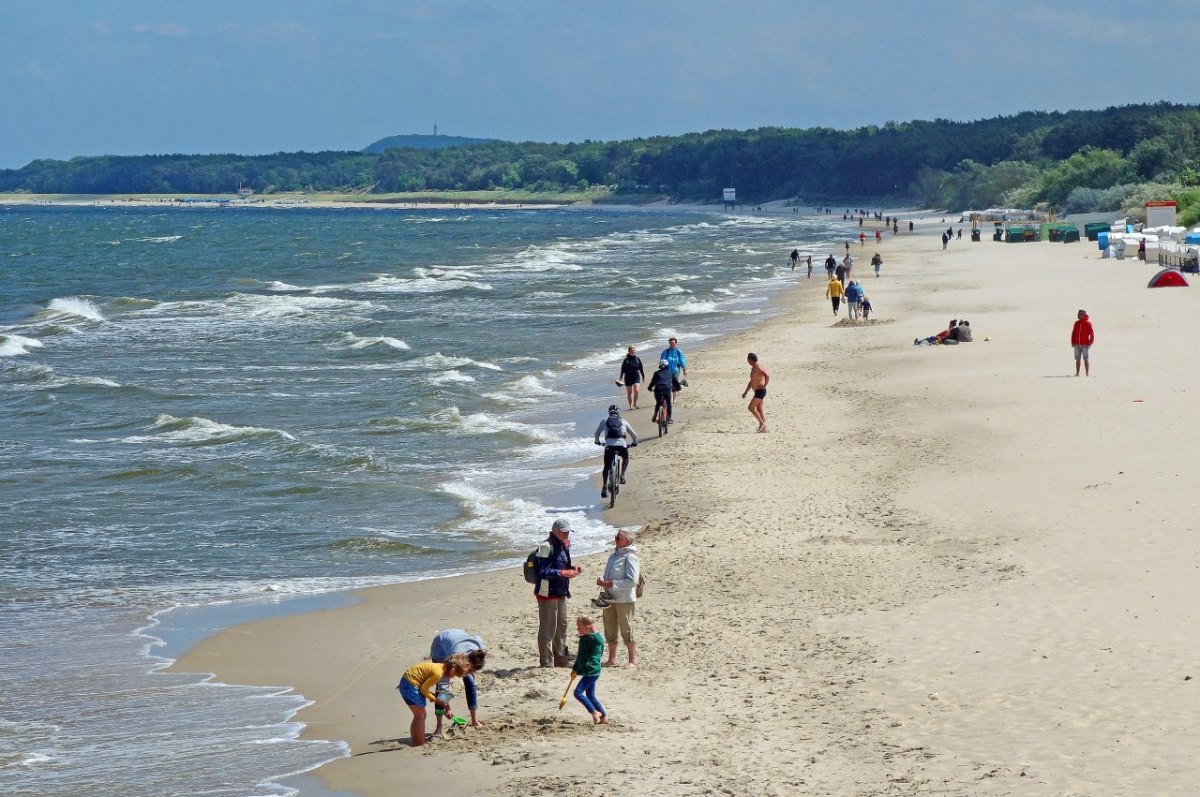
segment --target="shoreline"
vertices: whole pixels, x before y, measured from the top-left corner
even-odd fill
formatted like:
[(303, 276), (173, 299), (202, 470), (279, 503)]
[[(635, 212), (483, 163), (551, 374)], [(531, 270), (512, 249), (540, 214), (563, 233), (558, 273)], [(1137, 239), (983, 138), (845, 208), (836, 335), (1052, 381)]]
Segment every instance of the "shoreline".
[[(434, 787), (447, 794), (524, 793), (536, 783), (577, 794), (610, 793), (637, 771), (643, 780), (627, 793), (690, 794), (721, 787), (745, 794), (924, 792), (1061, 794), (1066, 791), (1136, 793), (1184, 788), (1200, 774), (1187, 753), (1196, 734), (1187, 720), (1200, 701), (1186, 681), (1200, 646), (1178, 621), (1194, 616), (1193, 561), (1200, 553), (1186, 526), (1192, 501), (1159, 475), (1182, 471), (1181, 415), (1148, 415), (1142, 401), (1179, 414), (1197, 378), (1166, 368), (1187, 344), (1169, 333), (1169, 320), (1193, 304), (1188, 291), (1147, 291), (1145, 267), (1102, 260), (1090, 245), (959, 243), (943, 254), (931, 236), (912, 236), (885, 250), (884, 281), (865, 278), (883, 324), (850, 328), (830, 324), (816, 283), (789, 292), (804, 307), (733, 335), (696, 354), (696, 381), (668, 446), (639, 448), (637, 493), (671, 496), (638, 539), (650, 582), (637, 619), (644, 665), (605, 673), (600, 691), (615, 720), (601, 742), (576, 714), (552, 710), (564, 678), (532, 668), (534, 623), (525, 586), (514, 571), (460, 578), (429, 588), (370, 590), (359, 607), (238, 627), (200, 645), (175, 668), (200, 665), (237, 680), (291, 682), (317, 703), (299, 714), (307, 737), (348, 739), (355, 754), (313, 772), (331, 788), (388, 795), (401, 772), (412, 792)], [(451, 624), (482, 633), (493, 654), (480, 682), (483, 729), (415, 751), (403, 746), (407, 716), (387, 691), (406, 665), (421, 658), (433, 632)], [(1076, 303), (1100, 317), (1102, 366), (1091, 378), (1070, 379), (1066, 332)], [(773, 373), (768, 436), (755, 436), (741, 400), (744, 351), (751, 346)], [(965, 306), (970, 310), (976, 343), (930, 350), (904, 342), (935, 331)], [(595, 752), (596, 743), (620, 747), (620, 765)], [(571, 605), (578, 612), (591, 592), (582, 588)]]

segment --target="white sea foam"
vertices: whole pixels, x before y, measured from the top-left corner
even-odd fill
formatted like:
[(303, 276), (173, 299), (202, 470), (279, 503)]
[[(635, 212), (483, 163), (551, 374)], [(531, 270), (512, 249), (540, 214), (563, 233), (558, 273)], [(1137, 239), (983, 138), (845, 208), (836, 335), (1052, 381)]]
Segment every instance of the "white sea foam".
[(350, 344), (350, 348), (361, 349), (379, 345), (398, 350), (410, 350), (411, 348), (407, 343), (402, 340), (396, 338), (384, 336), (372, 337), (361, 337), (349, 332), (343, 334), (343, 340)]
[(547, 387), (537, 376), (527, 375), (510, 384), (503, 390), (484, 394), (484, 397), (504, 403), (513, 404), (531, 404), (552, 396), (559, 395), (557, 391)]
[(666, 288), (662, 291), (663, 294), (668, 295), (690, 293), (692, 292), (677, 285), (673, 285)]
[(0, 357), (13, 357), (23, 355), (28, 353), (30, 349), (37, 348), (42, 348), (44, 345), (40, 340), (13, 334), (0, 335)]
[(308, 289), (293, 285), (280, 281), (268, 281), (265, 286), (267, 290), (278, 292), (295, 292), (304, 291)]
[(713, 313), (718, 311), (716, 303), (712, 302), (696, 301), (687, 301), (675, 306), (675, 311), (680, 314), (691, 315)]
[(384, 274), (380, 274), (372, 281), (314, 286), (307, 289), (315, 294), (338, 292), (345, 292), (375, 294), (431, 294), (469, 289), (479, 291), (491, 291), (494, 287), (487, 283), (468, 279), (446, 271), (447, 276), (417, 276), (413, 279)]
[(180, 235), (175, 235), (173, 236), (144, 237), (128, 239), (131, 241), (158, 243), (168, 243), (180, 240), (184, 236)]
[(572, 522), (574, 544), (580, 547), (572, 549), (579, 553), (597, 550), (612, 535), (612, 527), (588, 516), (585, 508), (553, 510), (535, 502), (517, 498), (507, 498), (494, 493), (482, 483), (488, 481), (488, 474), (471, 475), (467, 479), (439, 484), (438, 489), (455, 498), (465, 513), (455, 524), (461, 530), (480, 536), (499, 538), (509, 545), (528, 547), (532, 528), (540, 533), (542, 529), (548, 529), (552, 519), (564, 518)]
[(571, 428), (572, 424), (559, 424), (540, 426), (503, 419), (482, 412), (462, 415), (458, 407), (452, 407), (434, 414), (434, 419), (449, 424), (452, 434), (471, 435), (480, 435), (503, 434), (514, 435), (535, 442), (551, 442), (560, 439), (561, 433)]
[(469, 366), (496, 371), (503, 371), (502, 367), (493, 363), (484, 361), (478, 361), (468, 357), (460, 357), (449, 355), (445, 355), (439, 352), (434, 353), (410, 362), (408, 364), (417, 367), (433, 369), (454, 368)]
[(370, 301), (316, 296), (300, 296), (280, 293), (262, 294), (232, 293), (219, 300), (163, 302), (131, 314), (135, 318), (193, 316), (217, 316), (228, 320), (251, 321), (276, 320), (328, 314), (340, 315), (348, 311), (368, 312), (379, 307)]
[(288, 433), (277, 429), (248, 426), (238, 426), (221, 423), (210, 419), (194, 416), (179, 418), (166, 414), (161, 414), (155, 418), (153, 427), (158, 433), (149, 435), (138, 435), (121, 438), (119, 442), (130, 443), (160, 443), (165, 442), (187, 444), (212, 443), (226, 443), (256, 437), (272, 437), (292, 441), (296, 439)]
[(474, 377), (464, 374), (459, 371), (454, 369), (450, 369), (427, 377), (425, 381), (434, 385), (440, 385), (456, 383), (471, 383), (476, 381)]
[(97, 306), (90, 300), (79, 297), (54, 298), (47, 307), (48, 314), (53, 314), (74, 316), (93, 321), (105, 321), (104, 317)]

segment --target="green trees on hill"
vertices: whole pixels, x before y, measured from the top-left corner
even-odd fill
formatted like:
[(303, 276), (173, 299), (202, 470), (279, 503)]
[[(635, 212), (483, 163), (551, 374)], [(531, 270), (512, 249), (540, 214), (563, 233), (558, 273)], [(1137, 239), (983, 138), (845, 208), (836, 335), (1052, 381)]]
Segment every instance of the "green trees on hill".
[(440, 149), (406, 147), (367, 152), (280, 153), (272, 155), (96, 157), (34, 162), (21, 169), (0, 171), (0, 190), (51, 193), (229, 193), (244, 185), (260, 193), (287, 191), (351, 191), (366, 193), (509, 189), (540, 192), (574, 191), (600, 185), (617, 194), (652, 194), (716, 201), (725, 187), (734, 186), (746, 202), (791, 197), (803, 205), (851, 201), (908, 201), (954, 209), (1039, 203), (1077, 210), (1112, 209), (1150, 190), (1177, 195), (1200, 183), (1200, 107), (1160, 103), (1064, 113), (1031, 112), (970, 122), (944, 120), (892, 122), (845, 131), (770, 127), (744, 131), (716, 130), (677, 136), (606, 142), (560, 143), (477, 141)]

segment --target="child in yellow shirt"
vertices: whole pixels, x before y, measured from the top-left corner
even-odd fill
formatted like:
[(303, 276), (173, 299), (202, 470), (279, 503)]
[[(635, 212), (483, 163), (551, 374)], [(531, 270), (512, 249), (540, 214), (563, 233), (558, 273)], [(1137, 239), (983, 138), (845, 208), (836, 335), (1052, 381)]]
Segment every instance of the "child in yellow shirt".
[(433, 702), (436, 708), (444, 710), (446, 718), (452, 720), (453, 716), (449, 703), (441, 700), (436, 696), (437, 683), (444, 678), (460, 677), (471, 672), (472, 668), (466, 656), (454, 653), (445, 663), (423, 662), (413, 665), (406, 670), (397, 687), (405, 702), (413, 712), (413, 717), (410, 727), (411, 746), (422, 746), (425, 742), (425, 725), (427, 700)]

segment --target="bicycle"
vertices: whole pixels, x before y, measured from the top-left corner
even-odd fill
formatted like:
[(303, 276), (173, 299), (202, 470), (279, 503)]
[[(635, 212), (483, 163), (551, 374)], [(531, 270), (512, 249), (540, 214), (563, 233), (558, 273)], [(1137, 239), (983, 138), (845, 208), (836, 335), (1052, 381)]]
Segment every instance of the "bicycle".
[(660, 398), (656, 396), (656, 405), (654, 414), (654, 418), (658, 427), (658, 435), (660, 438), (669, 432), (668, 425), (670, 421), (670, 403), (668, 399), (664, 398)]
[[(609, 505), (610, 509), (614, 507), (616, 502), (616, 498), (621, 485), (621, 480), (624, 469), (623, 464), (624, 460), (619, 454), (614, 451), (611, 463), (608, 471), (606, 488), (608, 493)], [(636, 447), (636, 443), (627, 446), (627, 450)]]

